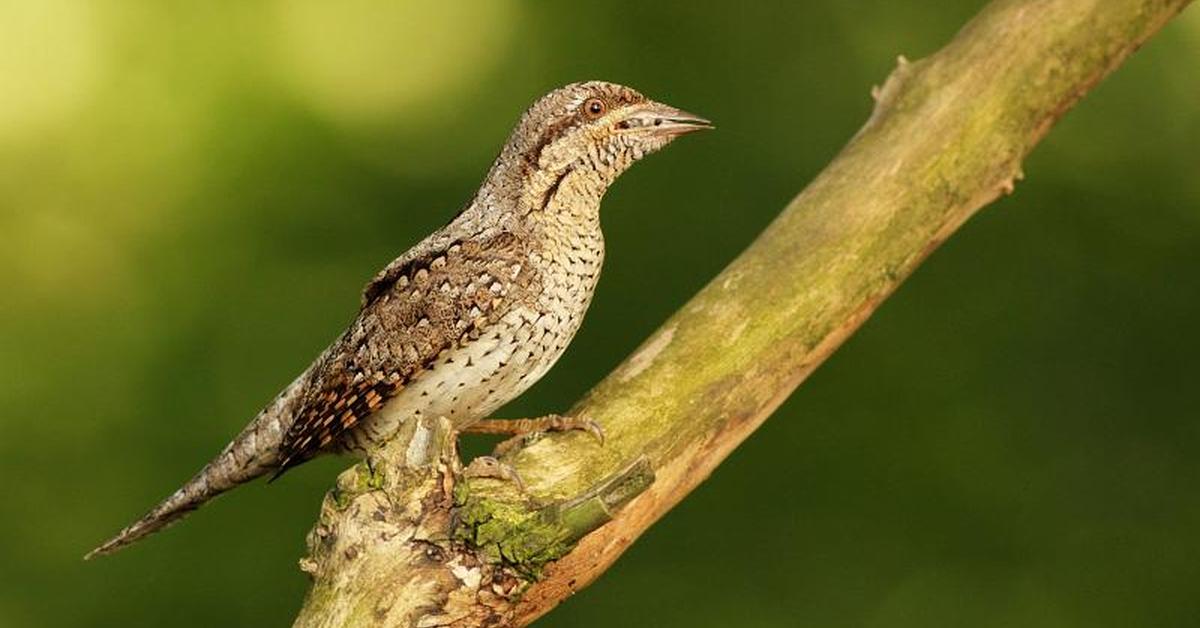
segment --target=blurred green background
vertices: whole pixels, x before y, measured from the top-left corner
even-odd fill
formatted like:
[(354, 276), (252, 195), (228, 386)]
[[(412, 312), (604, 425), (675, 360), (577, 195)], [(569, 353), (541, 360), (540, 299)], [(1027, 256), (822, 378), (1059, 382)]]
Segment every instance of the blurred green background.
[[(169, 531), (116, 556), (84, 564), (80, 556), (189, 478), (353, 316), (360, 288), (374, 271), (447, 219), (470, 196), (519, 113), (538, 95), (565, 82), (595, 78), (618, 81), (717, 121), (718, 131), (684, 140), (629, 172), (612, 190), (603, 209), (610, 259), (586, 325), (555, 371), (502, 414), (515, 416), (564, 409), (735, 255), (838, 150), (870, 113), (869, 88), (884, 79), (898, 54), (922, 57), (946, 42), (983, 1), (883, 0), (731, 3), (545, 2), (248, 1), (188, 2), (0, 0), (0, 477), (0, 622), (1, 626), (286, 625), (308, 584), (295, 565), (323, 493), (346, 460), (324, 458), (275, 483), (243, 487)], [(1195, 626), (1200, 620), (1200, 115), (1200, 10), (1192, 8), (1067, 116), (1029, 160), (1016, 194), (987, 209), (933, 256), (882, 310), (704, 485), (652, 530), (598, 583), (544, 619), (545, 626), (977, 626)]]

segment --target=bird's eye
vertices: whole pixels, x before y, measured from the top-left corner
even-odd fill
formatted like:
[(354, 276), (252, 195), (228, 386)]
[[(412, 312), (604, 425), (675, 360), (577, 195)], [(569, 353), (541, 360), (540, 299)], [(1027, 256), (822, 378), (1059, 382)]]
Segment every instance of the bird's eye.
[(606, 104), (601, 98), (591, 98), (584, 102), (583, 110), (589, 118), (594, 119), (599, 117), (604, 114), (607, 108)]

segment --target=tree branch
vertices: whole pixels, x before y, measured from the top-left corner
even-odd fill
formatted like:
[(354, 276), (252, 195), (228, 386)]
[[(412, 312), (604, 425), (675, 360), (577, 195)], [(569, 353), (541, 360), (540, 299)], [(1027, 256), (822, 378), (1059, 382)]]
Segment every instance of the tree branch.
[(449, 626), (526, 625), (595, 579), (648, 527), (691, 491), (878, 307), (915, 267), (979, 208), (1013, 189), (1023, 159), (1062, 114), (1187, 4), (1190, 0), (996, 0), (939, 52), (916, 63), (903, 60), (874, 96), (878, 104), (868, 122), (834, 160), (745, 251), (573, 409), (602, 423), (609, 439), (603, 447), (585, 434), (555, 434), (519, 447), (505, 457), (524, 479), (527, 495), (492, 479), (451, 484), (457, 460), (445, 422), (412, 424), (384, 464), (369, 472), (362, 464), (342, 474), (309, 538), (311, 555), (300, 563), (315, 579), (297, 626), (384, 625)]

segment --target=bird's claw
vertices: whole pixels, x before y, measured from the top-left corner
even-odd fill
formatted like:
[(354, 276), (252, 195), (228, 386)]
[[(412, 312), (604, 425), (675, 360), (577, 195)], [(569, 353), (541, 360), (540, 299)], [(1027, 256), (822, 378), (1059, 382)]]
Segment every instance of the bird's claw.
[(585, 431), (592, 435), (602, 447), (605, 442), (605, 434), (603, 428), (598, 422), (586, 417), (553, 414), (534, 419), (524, 419), (519, 421), (523, 430), (517, 433), (511, 438), (500, 443), (496, 447), (494, 453), (500, 457), (519, 445), (533, 442), (542, 435), (550, 432)]
[(521, 493), (525, 493), (525, 486), (520, 476), (512, 466), (492, 456), (481, 456), (474, 459), (463, 469), (461, 474), (463, 478), (486, 478), (507, 481), (515, 485)]
[(550, 415), (550, 424), (546, 427), (546, 431), (585, 431), (591, 434), (602, 447), (605, 442), (605, 434), (601, 425), (597, 422), (585, 416), (574, 416)]

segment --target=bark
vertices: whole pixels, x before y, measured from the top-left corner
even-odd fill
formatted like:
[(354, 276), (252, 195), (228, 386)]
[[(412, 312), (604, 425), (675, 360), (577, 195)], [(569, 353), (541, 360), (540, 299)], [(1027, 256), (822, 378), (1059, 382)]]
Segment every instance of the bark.
[(572, 409), (601, 422), (608, 436), (602, 447), (587, 433), (556, 434), (522, 444), (504, 456), (524, 481), (526, 493), (497, 480), (453, 481), (457, 460), (444, 421), (411, 425), (385, 461), (348, 470), (324, 502), (320, 518), (309, 538), (311, 556), (300, 564), (315, 579), (296, 625), (482, 626), (526, 625), (601, 575), (639, 535), (692, 490), (879, 306), (921, 262), (979, 208), (1014, 189), (1025, 156), (1067, 110), (1187, 4), (1190, 0), (997, 0), (989, 5), (934, 56), (910, 63), (903, 58), (883, 86), (874, 90), (875, 112), (847, 146), (744, 252)]

